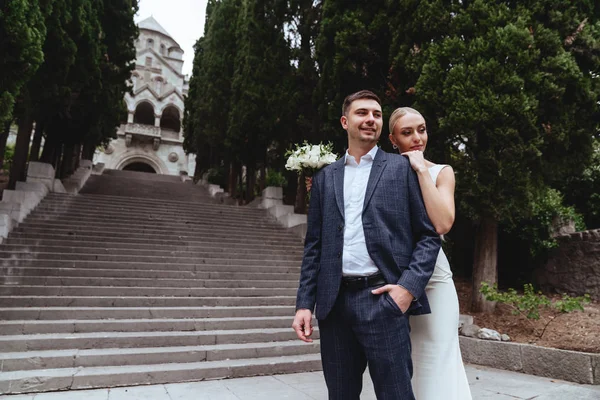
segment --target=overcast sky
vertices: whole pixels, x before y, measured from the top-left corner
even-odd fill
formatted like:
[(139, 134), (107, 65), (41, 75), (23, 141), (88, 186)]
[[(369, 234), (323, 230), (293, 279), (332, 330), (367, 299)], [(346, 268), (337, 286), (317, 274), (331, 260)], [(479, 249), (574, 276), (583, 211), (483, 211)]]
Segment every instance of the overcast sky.
[(193, 61), (194, 55), (193, 46), (198, 38), (203, 34), (204, 28), (205, 13), (207, 0), (139, 0), (139, 11), (135, 18), (136, 23), (151, 16), (153, 16), (166, 31), (177, 41), (184, 51), (184, 58), (183, 73), (191, 75)]

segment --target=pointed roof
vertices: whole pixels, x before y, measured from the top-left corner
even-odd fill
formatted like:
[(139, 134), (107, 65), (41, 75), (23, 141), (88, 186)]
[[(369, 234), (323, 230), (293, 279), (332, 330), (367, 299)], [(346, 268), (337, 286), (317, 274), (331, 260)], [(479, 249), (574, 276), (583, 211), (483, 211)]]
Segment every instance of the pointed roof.
[(151, 16), (147, 18), (138, 23), (138, 27), (141, 29), (153, 30), (169, 37), (170, 38), (172, 38), (172, 36), (155, 20), (153, 16)]

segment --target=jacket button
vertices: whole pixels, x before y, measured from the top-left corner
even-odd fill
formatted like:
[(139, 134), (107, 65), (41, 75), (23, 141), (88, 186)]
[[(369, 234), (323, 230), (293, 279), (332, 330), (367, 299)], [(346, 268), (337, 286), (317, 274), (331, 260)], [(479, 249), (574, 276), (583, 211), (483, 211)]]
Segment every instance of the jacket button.
[(342, 252), (338, 252), (337, 257), (340, 258), (341, 258), (342, 254)]
[(339, 225), (338, 227), (338, 231), (342, 231), (343, 227), (343, 225)]

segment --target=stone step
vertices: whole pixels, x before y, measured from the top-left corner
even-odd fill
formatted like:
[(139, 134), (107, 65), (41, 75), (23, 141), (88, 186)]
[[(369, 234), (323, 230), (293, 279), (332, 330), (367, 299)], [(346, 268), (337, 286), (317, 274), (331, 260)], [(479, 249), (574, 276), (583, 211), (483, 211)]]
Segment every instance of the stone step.
[(288, 245), (302, 243), (302, 239), (297, 236), (290, 237), (286, 234), (253, 234), (239, 233), (232, 231), (193, 232), (181, 231), (177, 233), (161, 231), (151, 230), (143, 232), (126, 229), (112, 230), (107, 228), (99, 229), (94, 229), (93, 232), (84, 229), (54, 228), (41, 228), (34, 225), (28, 226), (25, 230), (23, 223), (13, 230), (9, 237), (34, 237), (38, 235), (53, 235), (57, 238), (67, 236), (74, 238), (82, 238), (98, 237), (102, 240), (110, 239), (135, 240), (151, 240), (156, 241), (174, 239), (186, 241), (191, 240), (205, 240), (218, 245), (221, 240), (223, 240), (223, 245), (233, 245), (232, 241), (242, 243), (262, 243), (275, 245), (284, 244)]
[(127, 213), (116, 214), (111, 211), (107, 210), (101, 213), (88, 211), (87, 213), (76, 213), (71, 210), (63, 212), (56, 212), (52, 213), (36, 210), (28, 215), (28, 221), (48, 222), (65, 221), (69, 222), (78, 221), (94, 224), (99, 223), (106, 223), (149, 224), (163, 226), (208, 225), (215, 225), (282, 229), (277, 223), (266, 215), (258, 216), (251, 218), (240, 216), (231, 217), (218, 214), (202, 215), (196, 215), (188, 213), (175, 216), (158, 216), (146, 212), (142, 215)]
[(295, 296), (242, 297), (189, 297), (123, 296), (116, 297), (82, 296), (0, 296), (0, 307), (112, 307), (147, 307), (156, 306), (161, 307), (218, 306), (246, 306), (295, 305)]
[(105, 255), (131, 257), (151, 257), (153, 260), (161, 257), (171, 257), (191, 259), (209, 259), (213, 258), (226, 259), (235, 259), (267, 261), (293, 261), (301, 263), (302, 259), (302, 251), (265, 250), (259, 251), (252, 249), (234, 248), (201, 248), (197, 249), (193, 247), (166, 250), (156, 249), (140, 249), (136, 247), (127, 248), (117, 247), (113, 248), (108, 246), (102, 247), (88, 246), (84, 243), (80, 243), (76, 246), (52, 246), (46, 245), (38, 246), (5, 244), (0, 246), (3, 255), (9, 252), (16, 254), (23, 253), (36, 254), (45, 253), (80, 254), (95, 255), (100, 254)]
[[(20, 268), (29, 268), (33, 267), (37, 268), (58, 269), (89, 269), (128, 270), (176, 272), (181, 271), (187, 276), (192, 276), (197, 273), (200, 274), (195, 278), (205, 278), (209, 277), (206, 273), (212, 272), (217, 273), (230, 272), (237, 272), (251, 274), (256, 273), (260, 274), (262, 273), (269, 274), (276, 273), (281, 274), (300, 273), (300, 263), (290, 263), (284, 262), (273, 265), (265, 265), (259, 262), (254, 265), (243, 264), (243, 262), (226, 264), (220, 263), (202, 263), (202, 260), (195, 263), (185, 262), (156, 262), (152, 263), (133, 261), (124, 261), (80, 260), (76, 259), (72, 260), (32, 259), (17, 258), (3, 259), (0, 258), (0, 268), (7, 268), (11, 267)], [(56, 276), (56, 273), (50, 273), (49, 276)], [(175, 275), (174, 278), (180, 278), (184, 276), (179, 277)], [(16, 275), (8, 273), (6, 275)]]
[(152, 244), (170, 246), (180, 245), (183, 243), (191, 245), (199, 244), (197, 245), (209, 244), (215, 247), (220, 246), (231, 246), (238, 245), (242, 247), (254, 247), (259, 248), (264, 247), (278, 249), (292, 249), (303, 248), (300, 239), (296, 238), (292, 241), (276, 236), (271, 239), (264, 237), (257, 237), (237, 236), (233, 233), (226, 234), (186, 235), (167, 237), (163, 234), (157, 235), (148, 235), (136, 234), (135, 236), (125, 233), (112, 232), (108, 231), (102, 232), (80, 232), (76, 234), (72, 232), (36, 233), (38, 229), (31, 229), (27, 232), (19, 231), (18, 228), (12, 231), (5, 243), (11, 244), (13, 240), (17, 241), (22, 240), (30, 241), (45, 240), (65, 240), (81, 242), (100, 242), (113, 243), (114, 239), (125, 245), (130, 244)]
[(9, 287), (13, 285), (75, 286), (90, 286), (131, 287), (190, 288), (264, 288), (291, 288), (295, 289), (299, 286), (297, 276), (288, 280), (227, 280), (205, 279), (172, 279), (138, 278), (82, 277), (64, 277), (42, 276), (38, 275), (32, 276), (23, 276), (14, 275), (10, 276), (0, 276), (0, 283)]
[(111, 297), (127, 295), (127, 296), (140, 297), (144, 296), (153, 297), (209, 297), (213, 298), (224, 297), (244, 297), (289, 296), (296, 296), (296, 288), (229, 288), (225, 287), (217, 288), (207, 288), (203, 287), (195, 288), (146, 287), (119, 287), (97, 286), (55, 286), (23, 285), (4, 285), (0, 286), (0, 296), (52, 296), (75, 297), (84, 296)]
[(256, 209), (251, 213), (229, 213), (218, 210), (171, 211), (152, 209), (135, 209), (116, 206), (110, 206), (94, 207), (90, 205), (66, 204), (60, 204), (44, 201), (29, 214), (38, 218), (65, 216), (78, 216), (102, 218), (127, 218), (145, 220), (149, 218), (159, 220), (184, 220), (199, 221), (221, 219), (227, 221), (232, 221), (264, 223), (269, 222), (274, 223), (264, 209)]
[(302, 255), (303, 250), (300, 245), (272, 245), (259, 243), (236, 243), (232, 241), (231, 245), (217, 246), (213, 243), (201, 242), (197, 241), (193, 242), (184, 241), (146, 240), (142, 240), (134, 241), (131, 239), (120, 241), (115, 241), (111, 238), (105, 241), (95, 240), (84, 240), (80, 237), (66, 236), (59, 238), (54, 235), (48, 235), (44, 238), (19, 238), (12, 235), (2, 243), (8, 245), (33, 246), (64, 246), (75, 247), (79, 246), (105, 248), (129, 248), (170, 251), (177, 250), (205, 250), (209, 249), (214, 252), (229, 252), (233, 249), (240, 250), (246, 250), (251, 249), (262, 252), (279, 251), (288, 254), (298, 254)]
[(299, 238), (292, 232), (288, 232), (282, 229), (265, 229), (265, 230), (249, 228), (195, 226), (173, 227), (163, 228), (152, 225), (142, 227), (133, 225), (121, 224), (87, 225), (71, 224), (62, 222), (50, 223), (31, 223), (26, 219), (23, 223), (19, 224), (18, 231), (23, 232), (31, 231), (36, 232), (43, 230), (47, 233), (54, 231), (58, 234), (65, 234), (76, 235), (80, 233), (112, 232), (125, 233), (129, 236), (135, 237), (141, 234), (145, 235), (150, 234), (158, 238), (167, 236), (173, 238), (180, 236), (228, 235), (229, 237), (246, 236), (250, 236), (268, 239), (278, 238), (282, 239), (286, 239), (291, 243), (299, 243)]
[(314, 371), (321, 369), (321, 360), (318, 354), (298, 355), (230, 360), (208, 361), (192, 363), (170, 363), (146, 365), (101, 367), (81, 368), (65, 368), (38, 370), (7, 372), (0, 375), (0, 393), (24, 393), (95, 388), (197, 381), (209, 379), (241, 377)]
[(282, 228), (276, 226), (263, 228), (251, 226), (244, 227), (236, 225), (223, 225), (218, 223), (197, 225), (191, 224), (164, 224), (152, 223), (144, 224), (121, 222), (91, 222), (83, 220), (74, 220), (68, 221), (63, 219), (52, 222), (48, 221), (43, 221), (27, 218), (21, 225), (26, 232), (29, 228), (41, 228), (61, 230), (65, 230), (73, 232), (103, 230), (127, 231), (133, 235), (141, 231), (141, 233), (152, 233), (165, 235), (196, 234), (210, 234), (216, 232), (225, 234), (230, 233), (233, 229), (238, 235), (243, 234), (259, 236), (261, 235), (286, 237), (292, 240), (297, 238), (292, 232), (288, 232)]
[(269, 219), (269, 214), (263, 209), (242, 207), (228, 208), (218, 205), (210, 204), (192, 203), (185, 206), (172, 208), (161, 204), (126, 204), (118, 202), (106, 202), (91, 200), (77, 200), (77, 198), (66, 200), (56, 200), (46, 197), (33, 212), (40, 211), (40, 214), (46, 213), (51, 214), (69, 214), (67, 213), (108, 216), (114, 215), (118, 216), (123, 215), (136, 217), (173, 218), (178, 217), (201, 218), (207, 218), (211, 219), (219, 216), (230, 219), (250, 220), (248, 221)]
[(277, 342), (263, 343), (222, 344), (198, 346), (157, 347), (125, 349), (119, 348), (81, 350), (75, 349), (38, 351), (6, 353), (0, 354), (0, 359), (2, 363), (2, 372), (21, 371), (40, 369), (71, 368), (87, 367), (141, 365), (168, 363), (186, 363), (260, 357), (273, 357), (315, 354), (319, 353), (319, 340), (308, 345), (297, 340)]
[(185, 183), (161, 182), (143, 179), (136, 179), (117, 177), (105, 177), (91, 176), (80, 192), (82, 194), (108, 194), (121, 197), (129, 196), (135, 198), (150, 198), (158, 200), (199, 201), (205, 202), (210, 200), (207, 199), (207, 190), (204, 188)]
[(0, 308), (0, 320), (44, 320), (75, 319), (79, 320), (90, 319), (133, 319), (137, 318), (148, 319), (157, 318), (161, 319), (170, 318), (174, 319), (189, 318), (224, 318), (282, 316), (289, 317), (294, 315), (295, 309), (293, 305), (287, 306), (275, 306), (247, 306), (179, 307), (73, 307), (8, 307)]
[(149, 264), (147, 265), (170, 263), (184, 263), (188, 264), (192, 263), (222, 265), (240, 265), (244, 264), (258, 266), (292, 266), (299, 265), (301, 260), (297, 259), (277, 260), (260, 259), (257, 257), (240, 258), (247, 256), (241, 255), (236, 258), (224, 258), (205, 256), (201, 257), (167, 256), (126, 255), (112, 254), (107, 254), (71, 253), (59, 253), (32, 251), (14, 252), (4, 250), (0, 246), (0, 264), (3, 259), (10, 260), (53, 260), (76, 261), (96, 261), (119, 262), (141, 262)]
[(93, 194), (65, 195), (50, 193), (44, 199), (44, 203), (62, 204), (89, 205), (93, 207), (114, 207), (129, 208), (133, 210), (143, 210), (147, 212), (150, 210), (165, 211), (175, 211), (184, 213), (193, 211), (212, 210), (216, 212), (222, 211), (230, 215), (243, 214), (253, 214), (264, 211), (255, 208), (243, 207), (232, 205), (216, 204), (211, 201), (207, 202), (182, 201), (148, 198), (117, 196)]
[[(221, 272), (216, 268), (212, 271), (204, 271), (198, 272), (192, 271), (188, 271), (152, 269), (135, 269), (117, 268), (113, 269), (107, 268), (102, 269), (88, 268), (64, 268), (42, 267), (18, 267), (2, 266), (0, 269), (0, 275), (11, 277), (5, 283), (17, 282), (17, 279), (22, 276), (46, 276), (88, 278), (94, 277), (125, 278), (182, 279), (186, 278), (208, 280), (232, 280), (230, 281), (243, 280), (253, 281), (260, 280), (292, 280), (297, 282), (299, 277), (299, 273), (294, 271), (277, 273), (256, 272), (247, 267), (241, 268), (234, 266), (231, 271)], [(10, 260), (9, 263), (14, 263), (19, 260)], [(235, 285), (234, 281), (231, 285)]]
[(47, 320), (22, 320), (0, 321), (0, 335), (15, 335), (54, 334), (71, 334), (101, 332), (147, 332), (160, 331), (164, 332), (175, 331), (239, 330), (251, 327), (270, 328), (290, 328), (294, 315), (287, 316), (236, 317), (220, 318), (182, 318), (178, 319), (168, 318), (141, 319), (143, 318), (114, 320), (108, 319), (95, 319), (79, 320), (75, 319)]
[[(103, 174), (99, 176), (95, 176), (99, 181), (103, 181), (110, 182), (114, 179), (123, 178), (127, 178), (137, 180), (150, 180), (156, 182), (166, 182), (182, 184), (181, 176), (177, 175), (166, 175), (124, 170), (104, 169)], [(111, 177), (110, 179), (106, 179), (107, 175)]]
[[(83, 349), (130, 348), (153, 347), (191, 346), (221, 344), (258, 343), (284, 341), (297, 339), (295, 332), (289, 327), (284, 328), (235, 329), (227, 330), (159, 332), (101, 332), (57, 334), (11, 335), (0, 335), (0, 352), (18, 352), (38, 350)], [(318, 339), (319, 334), (318, 329), (314, 329), (313, 338)]]

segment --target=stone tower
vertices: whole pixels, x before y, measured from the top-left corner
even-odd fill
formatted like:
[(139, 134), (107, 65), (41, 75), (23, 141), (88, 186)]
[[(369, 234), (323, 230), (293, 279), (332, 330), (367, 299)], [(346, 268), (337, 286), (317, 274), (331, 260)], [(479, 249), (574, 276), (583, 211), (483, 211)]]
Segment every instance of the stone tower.
[(124, 99), (127, 109), (127, 119), (118, 127), (117, 136), (103, 151), (98, 151), (93, 162), (102, 163), (109, 169), (145, 171), (168, 175), (193, 174), (195, 167), (195, 154), (186, 155), (183, 149), (182, 121), (184, 108), (184, 96), (188, 93), (189, 81), (182, 73), (183, 59), (183, 51), (179, 45), (163, 27), (151, 16), (138, 24), (140, 34), (135, 43), (136, 51), (136, 65), (131, 78), (133, 85), (133, 95), (126, 94)]

